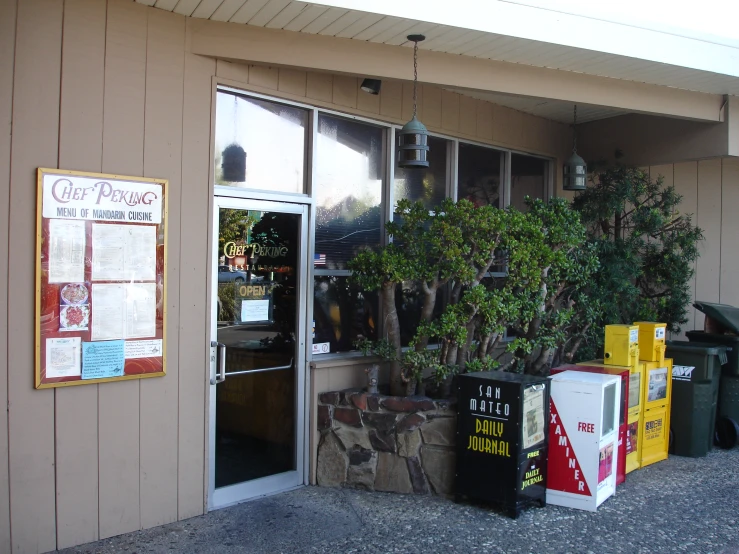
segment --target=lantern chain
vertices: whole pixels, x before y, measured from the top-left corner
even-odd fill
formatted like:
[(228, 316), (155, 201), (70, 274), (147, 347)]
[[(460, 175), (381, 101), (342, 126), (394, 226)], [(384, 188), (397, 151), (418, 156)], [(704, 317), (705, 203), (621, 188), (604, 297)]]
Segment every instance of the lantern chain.
[(574, 108), (574, 112), (573, 133), (573, 153), (577, 153), (577, 132), (576, 128), (577, 124), (577, 106), (575, 103)]
[(417, 57), (418, 41), (414, 41), (414, 75), (413, 98), (413, 118), (415, 118), (417, 114)]

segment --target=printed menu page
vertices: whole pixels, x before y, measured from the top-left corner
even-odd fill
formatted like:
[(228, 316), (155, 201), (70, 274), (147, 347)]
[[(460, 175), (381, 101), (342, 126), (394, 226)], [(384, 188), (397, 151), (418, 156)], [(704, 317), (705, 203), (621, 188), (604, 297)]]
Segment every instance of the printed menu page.
[(154, 280), (156, 276), (156, 228), (151, 226), (104, 224), (92, 224), (92, 280)]
[(124, 226), (92, 224), (92, 280), (122, 280), (124, 273), (124, 251), (123, 232)]
[(53, 219), (49, 221), (49, 266), (48, 283), (84, 282), (85, 240), (85, 222), (81, 221)]
[(126, 298), (126, 284), (92, 284), (92, 304), (93, 308), (91, 337), (92, 341), (112, 340), (125, 338)]
[(156, 333), (156, 283), (132, 283), (126, 285), (126, 292), (127, 302), (126, 309), (127, 313), (126, 318), (126, 338), (143, 338), (154, 337)]
[(81, 337), (70, 337), (68, 338), (52, 338), (46, 339), (46, 378), (56, 378), (72, 376), (79, 376), (81, 372), (80, 360), (81, 358)]

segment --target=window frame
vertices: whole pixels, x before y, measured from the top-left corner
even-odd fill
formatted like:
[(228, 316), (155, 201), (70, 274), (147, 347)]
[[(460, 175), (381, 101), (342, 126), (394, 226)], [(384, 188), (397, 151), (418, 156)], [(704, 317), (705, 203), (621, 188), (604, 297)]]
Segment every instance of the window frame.
[[(308, 111), (307, 137), (305, 150), (304, 193), (274, 192), (268, 190), (216, 185), (214, 181), (213, 195), (252, 198), (256, 195), (261, 199), (306, 204), (314, 208), (309, 211), (308, 234), (308, 258), (309, 268), (308, 283), (315, 283), (315, 276), (338, 276), (347, 277), (352, 274), (351, 270), (316, 269), (313, 263), (315, 252), (315, 202), (314, 189), (316, 181), (318, 122), (320, 113), (381, 128), (383, 132), (383, 151), (382, 156), (384, 185), (382, 191), (381, 245), (387, 245), (390, 240), (385, 231), (386, 222), (393, 220), (395, 201), (395, 172), (397, 141), (397, 134), (402, 125), (322, 107), (308, 103), (295, 101), (236, 87), (232, 85), (216, 83), (215, 87), (212, 130), (212, 149), (214, 148), (216, 127), (215, 106), (216, 95), (221, 92), (243, 97), (248, 97), (302, 109)], [(519, 154), (541, 159), (546, 162), (545, 177), (545, 199), (555, 195), (556, 180), (555, 176), (556, 158), (454, 136), (429, 130), (430, 136), (447, 140), (446, 197), (456, 201), (458, 197), (459, 144), (463, 143), (500, 152), (501, 162), (502, 208), (510, 206), (511, 190), (511, 154)], [(356, 351), (309, 355), (309, 360), (320, 361), (356, 357)], [(377, 335), (382, 336), (384, 329), (381, 304), (380, 308)], [(307, 317), (309, 321), (313, 320), (313, 303), (308, 301)], [(489, 277), (504, 277), (507, 272), (490, 272)], [(215, 158), (211, 150), (211, 164)], [(215, 178), (213, 167), (211, 178)]]

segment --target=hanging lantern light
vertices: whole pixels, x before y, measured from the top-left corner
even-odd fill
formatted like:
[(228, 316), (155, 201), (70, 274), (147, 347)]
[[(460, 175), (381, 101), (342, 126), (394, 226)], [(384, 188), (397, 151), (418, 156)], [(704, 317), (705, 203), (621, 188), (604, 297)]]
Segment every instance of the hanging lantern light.
[(425, 35), (410, 35), (406, 38), (414, 43), (414, 58), (413, 105), (413, 115), (411, 120), (405, 124), (398, 134), (398, 165), (402, 168), (425, 168), (429, 167), (428, 156), (428, 132), (425, 126), (416, 118), (417, 110), (417, 56), (418, 42), (425, 40)]
[(569, 191), (582, 191), (586, 190), (587, 180), (587, 166), (583, 158), (578, 155), (576, 149), (576, 144), (577, 138), (576, 134), (577, 116), (577, 108), (575, 104), (574, 109), (573, 136), (573, 151), (572, 155), (563, 166), (563, 189)]
[(222, 157), (222, 170), (223, 180), (229, 182), (245, 182), (246, 162), (246, 153), (244, 149), (236, 143), (232, 143), (223, 150)]

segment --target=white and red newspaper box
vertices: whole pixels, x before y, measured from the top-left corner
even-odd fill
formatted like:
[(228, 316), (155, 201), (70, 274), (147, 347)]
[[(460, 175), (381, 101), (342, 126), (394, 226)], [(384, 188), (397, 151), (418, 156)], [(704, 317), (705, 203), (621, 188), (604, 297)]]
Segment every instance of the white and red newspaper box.
[(593, 511), (615, 492), (618, 454), (619, 407), (621, 379), (617, 376), (571, 371), (565, 371), (551, 377), (551, 385), (548, 472), (546, 502), (551, 504)]

